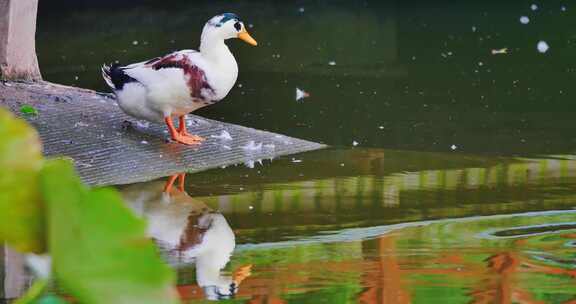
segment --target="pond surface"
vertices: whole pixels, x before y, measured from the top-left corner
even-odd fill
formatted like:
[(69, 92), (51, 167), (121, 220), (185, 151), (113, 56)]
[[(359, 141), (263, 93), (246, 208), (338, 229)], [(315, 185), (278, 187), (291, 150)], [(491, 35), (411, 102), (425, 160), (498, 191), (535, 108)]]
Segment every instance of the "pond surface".
[[(351, 146), (355, 140), (361, 146), (409, 150), (450, 151), (453, 145), (460, 151), (502, 154), (553, 153), (574, 151), (576, 143), (572, 112), (576, 111), (575, 94), (576, 9), (567, 1), (482, 1), (455, 3), (451, 1), (191, 1), (97, 1), (54, 0), (40, 4), (38, 43), (39, 59), (44, 77), (51, 81), (108, 91), (99, 73), (102, 63), (118, 60), (123, 63), (137, 62), (181, 49), (198, 48), (201, 28), (211, 16), (227, 11), (235, 12), (243, 19), (260, 44), (256, 48), (237, 41), (228, 42), (239, 63), (240, 74), (237, 85), (223, 102), (197, 112), (207, 117), (339, 146)], [(311, 96), (299, 102), (295, 101), (296, 87), (309, 92)], [(537, 51), (538, 41), (544, 41), (550, 46), (546, 54)], [(520, 22), (522, 15), (529, 19), (528, 25)], [(506, 54), (492, 54), (504, 48)], [(530, 8), (536, 2), (537, 10)]]
[(149, 220), (149, 233), (156, 239), (166, 259), (178, 269), (178, 289), (182, 298), (191, 300), (228, 299), (231, 282), (238, 282), (234, 300), (241, 303), (565, 303), (576, 300), (576, 193), (576, 161), (571, 155), (557, 155), (546, 158), (499, 158), (437, 153), (411, 152), (374, 149), (332, 149), (269, 161), (252, 169), (242, 166), (189, 175), (186, 180), (184, 193), (177, 190), (178, 179), (170, 196), (163, 193), (167, 179), (120, 187), (125, 199), (136, 212)]
[[(186, 176), (185, 192), (179, 191), (177, 178), (170, 196), (162, 193), (168, 179), (118, 187), (134, 212), (149, 220), (149, 231), (167, 260), (178, 269), (178, 291), (184, 300), (224, 299), (235, 293), (233, 301), (249, 303), (572, 303), (576, 300), (576, 126), (573, 119), (575, 88), (576, 8), (566, 1), (463, 2), (369, 1), (175, 1), (61, 1), (40, 1), (38, 55), (45, 80), (106, 91), (98, 72), (102, 63), (117, 60), (127, 64), (181, 49), (196, 48), (203, 23), (211, 16), (224, 11), (238, 12), (260, 44), (256, 49), (235, 41), (229, 43), (238, 60), (241, 71), (238, 84), (225, 101), (196, 113), (208, 117), (343, 147), (204, 172)], [(298, 103), (295, 99), (296, 87), (312, 95)], [(550, 48), (544, 54), (537, 50), (538, 41), (546, 41)], [(519, 21), (522, 16), (529, 17), (527, 25)]]

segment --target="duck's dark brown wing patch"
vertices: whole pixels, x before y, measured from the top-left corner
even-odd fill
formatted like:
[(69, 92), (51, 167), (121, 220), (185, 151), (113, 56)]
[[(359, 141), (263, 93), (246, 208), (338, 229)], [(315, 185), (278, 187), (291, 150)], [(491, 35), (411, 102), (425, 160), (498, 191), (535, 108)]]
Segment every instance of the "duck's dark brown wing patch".
[(210, 228), (212, 224), (212, 220), (211, 220), (203, 225), (200, 222), (200, 218), (207, 215), (206, 213), (199, 213), (193, 212), (189, 214), (188, 219), (187, 225), (183, 232), (180, 239), (180, 243), (176, 250), (181, 252), (192, 249), (202, 243), (205, 234)]
[(166, 56), (150, 64), (153, 69), (157, 70), (167, 68), (177, 68), (182, 70), (186, 77), (187, 84), (190, 90), (191, 97), (197, 99), (206, 99), (206, 96), (203, 96), (202, 91), (204, 90), (208, 90), (213, 93), (214, 92), (213, 88), (209, 85), (204, 71), (202, 70), (192, 63), (188, 57), (182, 54), (175, 53)]
[(158, 57), (151, 59), (147, 61), (143, 64), (148, 65), (155, 63), (156, 62), (157, 62), (163, 58), (161, 57)]

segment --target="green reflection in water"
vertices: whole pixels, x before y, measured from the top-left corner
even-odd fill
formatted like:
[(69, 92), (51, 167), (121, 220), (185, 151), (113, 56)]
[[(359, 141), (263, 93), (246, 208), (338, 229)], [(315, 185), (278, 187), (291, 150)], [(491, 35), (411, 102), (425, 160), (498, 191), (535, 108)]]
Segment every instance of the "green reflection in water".
[[(491, 303), (509, 300), (519, 302), (536, 300), (560, 303), (573, 299), (572, 289), (576, 275), (574, 247), (576, 218), (574, 211), (576, 163), (571, 155), (542, 158), (506, 158), (368, 149), (319, 151), (275, 160), (253, 169), (236, 167), (190, 175), (185, 186), (193, 199), (222, 213), (235, 233), (236, 248), (223, 272), (229, 276), (241, 266), (252, 264), (252, 275), (245, 278), (236, 295), (237, 302), (265, 303), (304, 302), (346, 303), (355, 302), (427, 303), (433, 300), (445, 303)], [(202, 299), (203, 293), (195, 281), (195, 267), (189, 262), (179, 261), (179, 292), (184, 299)], [(162, 181), (122, 187), (123, 193), (144, 194), (161, 188)], [(171, 222), (177, 222), (190, 216), (187, 211), (175, 212)], [(521, 230), (527, 232), (519, 236), (498, 237), (501, 233)]]

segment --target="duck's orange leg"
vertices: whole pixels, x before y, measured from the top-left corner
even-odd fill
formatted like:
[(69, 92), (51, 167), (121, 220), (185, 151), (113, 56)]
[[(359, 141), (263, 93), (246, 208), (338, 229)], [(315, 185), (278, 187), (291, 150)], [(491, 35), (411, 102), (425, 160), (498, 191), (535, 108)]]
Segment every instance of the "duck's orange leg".
[(199, 136), (188, 133), (186, 126), (185, 115), (179, 117), (179, 124), (178, 131), (182, 136), (191, 137), (199, 141), (204, 141), (205, 139)]
[(173, 186), (176, 181), (177, 178), (178, 180), (178, 190), (182, 192), (186, 191), (185, 190), (185, 179), (186, 173), (182, 173), (178, 174), (175, 174), (169, 177), (164, 187), (163, 192), (168, 193), (168, 194), (172, 193)]
[(174, 183), (179, 175), (174, 175), (170, 176), (164, 187), (163, 193), (164, 192), (169, 194), (172, 192), (172, 188)]
[[(165, 117), (165, 122), (167, 126), (172, 140), (173, 140), (180, 143), (188, 145), (194, 145), (199, 144), (202, 140), (189, 135), (183, 135), (181, 131), (176, 129), (172, 121), (171, 117)], [(184, 124), (184, 128), (185, 130), (185, 126)]]
[(178, 189), (182, 192), (186, 191), (185, 190), (185, 181), (186, 173), (182, 173), (178, 175), (178, 183), (179, 181)]

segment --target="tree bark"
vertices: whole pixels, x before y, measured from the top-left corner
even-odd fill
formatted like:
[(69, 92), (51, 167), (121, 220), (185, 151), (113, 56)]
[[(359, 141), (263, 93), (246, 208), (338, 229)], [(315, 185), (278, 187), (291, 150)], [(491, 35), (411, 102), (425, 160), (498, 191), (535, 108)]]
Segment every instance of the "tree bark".
[(5, 80), (41, 80), (41, 76), (36, 55), (35, 44), (36, 20), (38, 0), (0, 0), (0, 77)]

